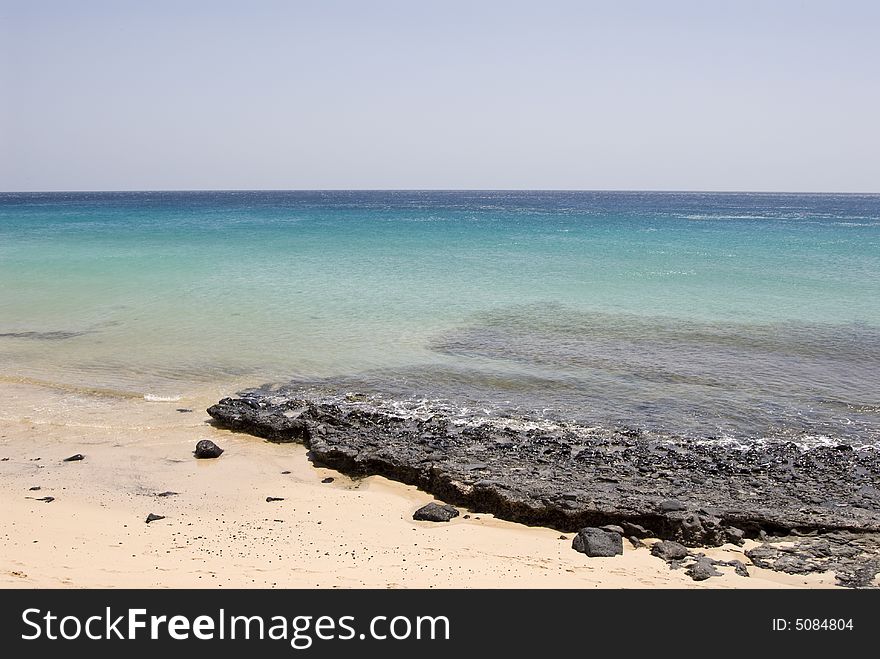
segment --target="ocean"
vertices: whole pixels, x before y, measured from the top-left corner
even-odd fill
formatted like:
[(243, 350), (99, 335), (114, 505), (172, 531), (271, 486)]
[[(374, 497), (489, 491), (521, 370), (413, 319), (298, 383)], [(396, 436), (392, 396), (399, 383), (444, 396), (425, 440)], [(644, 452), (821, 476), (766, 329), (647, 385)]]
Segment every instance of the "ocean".
[(205, 385), (235, 388), (282, 383), (382, 397), (410, 408), (456, 410), (463, 414), (529, 416), (724, 442), (786, 441), (880, 446), (880, 195), (631, 192), (379, 191), (232, 191), (213, 192), (0, 193), (0, 378), (37, 381), (171, 401)]

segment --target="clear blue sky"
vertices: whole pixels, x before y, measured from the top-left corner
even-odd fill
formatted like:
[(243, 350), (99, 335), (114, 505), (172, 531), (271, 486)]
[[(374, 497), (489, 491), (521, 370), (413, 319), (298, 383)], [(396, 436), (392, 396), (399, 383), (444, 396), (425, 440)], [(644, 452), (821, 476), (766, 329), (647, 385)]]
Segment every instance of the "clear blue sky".
[(565, 1), (339, 0), (303, 2), (91, 1), (0, 1), (0, 190), (145, 189), (498, 188), (880, 191), (880, 2), (870, 1)]

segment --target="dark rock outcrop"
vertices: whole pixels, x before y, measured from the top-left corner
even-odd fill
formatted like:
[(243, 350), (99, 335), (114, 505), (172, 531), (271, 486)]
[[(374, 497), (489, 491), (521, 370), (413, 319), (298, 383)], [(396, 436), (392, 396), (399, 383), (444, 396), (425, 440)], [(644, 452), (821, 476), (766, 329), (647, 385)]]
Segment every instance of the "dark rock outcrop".
[(661, 512), (670, 512), (683, 511), (687, 509), (687, 506), (682, 502), (676, 499), (670, 499), (661, 502), (658, 506)]
[(681, 541), (685, 544), (695, 546), (705, 545), (710, 546), (721, 546), (726, 540), (726, 536), (720, 520), (717, 516), (704, 514), (686, 514), (682, 519), (680, 537)]
[(415, 511), (412, 518), (417, 521), (446, 522), (460, 515), (459, 511), (454, 507), (448, 504), (439, 504), (435, 502), (431, 502)]
[(726, 541), (733, 544), (740, 545), (744, 544), (745, 533), (742, 530), (735, 527), (726, 527), (724, 530)]
[(579, 530), (572, 542), (572, 548), (576, 551), (583, 553), (590, 557), (612, 557), (623, 553), (622, 535), (619, 533), (601, 528), (588, 527)]
[(225, 398), (216, 405), (208, 408), (207, 412), (214, 419), (220, 421), (223, 427), (249, 433), (276, 443), (297, 442), (304, 442), (310, 438), (307, 424), (300, 416), (303, 412), (308, 411), (307, 407), (284, 406), (270, 405), (264, 401), (252, 398)]
[(624, 530), (624, 532), (630, 536), (642, 539), (645, 538), (650, 537), (651, 533), (646, 529), (640, 525), (625, 521), (621, 522), (621, 526)]
[(204, 439), (197, 442), (194, 454), (197, 459), (211, 459), (220, 457), (220, 455), (225, 451), (210, 440)]
[(671, 540), (691, 546), (716, 546), (749, 538), (770, 539), (796, 533), (847, 532), (858, 535), (880, 533), (880, 450), (841, 450), (829, 445), (805, 450), (792, 443), (768, 442), (744, 448), (683, 438), (587, 427), (568, 422), (532, 423), (529, 418), (456, 418), (440, 409), (426, 412), (414, 405), (412, 412), (365, 395), (347, 398), (337, 393), (303, 394), (302, 390), (292, 388), (246, 392), (237, 398), (225, 398), (208, 410), (216, 425), (279, 441), (303, 441), (315, 463), (356, 477), (376, 474), (417, 486), (443, 500), (504, 519), (571, 532), (585, 527), (620, 526), (627, 535)]
[(782, 539), (792, 541), (784, 544), (774, 543), (764, 543), (744, 553), (756, 567), (794, 574), (806, 574), (833, 571), (839, 584), (850, 587), (868, 587), (873, 585), (880, 570), (880, 534), (855, 534), (843, 532), (837, 532), (809, 537), (790, 537)]
[(701, 553), (693, 553), (680, 544), (670, 541), (662, 541), (655, 544), (652, 548), (652, 554), (666, 560), (670, 568), (676, 570), (684, 568), (685, 573), (695, 581), (703, 581), (712, 577), (722, 576), (723, 573), (717, 569), (721, 567), (733, 567), (735, 574), (741, 577), (750, 577), (749, 573), (746, 567), (741, 561), (735, 560), (726, 561), (713, 559)]

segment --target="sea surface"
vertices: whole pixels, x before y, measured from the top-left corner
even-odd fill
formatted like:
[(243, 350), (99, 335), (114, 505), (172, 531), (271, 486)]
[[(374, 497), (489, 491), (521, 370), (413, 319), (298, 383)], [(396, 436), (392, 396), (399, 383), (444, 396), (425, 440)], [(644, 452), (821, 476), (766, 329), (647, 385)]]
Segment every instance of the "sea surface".
[(170, 400), (206, 383), (243, 387), (286, 382), (378, 395), (423, 409), (456, 407), (463, 414), (518, 414), (740, 443), (778, 439), (880, 446), (880, 195), (612, 192), (254, 192), (0, 193), (0, 378), (44, 381)]

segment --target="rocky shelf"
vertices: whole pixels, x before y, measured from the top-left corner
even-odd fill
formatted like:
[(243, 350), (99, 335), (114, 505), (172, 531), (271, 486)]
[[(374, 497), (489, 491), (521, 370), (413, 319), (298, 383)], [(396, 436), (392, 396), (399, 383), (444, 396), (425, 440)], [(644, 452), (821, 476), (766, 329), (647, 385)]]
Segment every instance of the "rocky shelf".
[(524, 419), (486, 418), (462, 419), (445, 413), (405, 414), (362, 397), (305, 398), (303, 392), (258, 390), (222, 400), (207, 410), (216, 425), (278, 442), (301, 442), (309, 448), (313, 461), (353, 476), (380, 475), (418, 487), (447, 502), (508, 520), (572, 532), (587, 526), (619, 525), (635, 537), (656, 537), (693, 547), (740, 543), (746, 538), (809, 538), (829, 534), (833, 541), (822, 544), (823, 551), (791, 561), (791, 551), (763, 551), (758, 557), (763, 566), (795, 573), (830, 570), (853, 577), (841, 579), (847, 585), (871, 585), (880, 565), (880, 452), (873, 449), (855, 450), (848, 446), (825, 446), (805, 450), (790, 442), (756, 443), (746, 448), (680, 438), (647, 436), (637, 431), (588, 428), (575, 424), (530, 422)]

